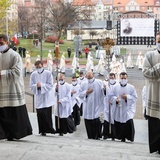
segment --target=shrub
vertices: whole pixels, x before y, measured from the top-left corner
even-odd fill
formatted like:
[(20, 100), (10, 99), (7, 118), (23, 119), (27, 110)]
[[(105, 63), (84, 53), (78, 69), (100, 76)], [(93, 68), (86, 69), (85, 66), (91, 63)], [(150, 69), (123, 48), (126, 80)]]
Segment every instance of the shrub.
[(90, 44), (91, 43), (91, 45), (98, 45), (97, 44), (97, 42), (93, 41), (91, 42), (88, 42), (84, 43), (84, 45), (90, 45)]
[(33, 36), (33, 34), (29, 34), (27, 38), (29, 39), (33, 39), (34, 36), (34, 39), (39, 39), (39, 35), (38, 34), (34, 34)]
[[(57, 38), (56, 36), (48, 36), (47, 38), (46, 36), (45, 42), (52, 43), (56, 43), (54, 42), (58, 39)], [(65, 43), (63, 41), (63, 40), (60, 39), (59, 42), (61, 44)]]

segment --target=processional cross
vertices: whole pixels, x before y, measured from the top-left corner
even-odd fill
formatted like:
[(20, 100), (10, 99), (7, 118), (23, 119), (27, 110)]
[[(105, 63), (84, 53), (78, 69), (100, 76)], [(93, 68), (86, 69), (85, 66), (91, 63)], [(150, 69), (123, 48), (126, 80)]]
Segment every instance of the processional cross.
[(114, 41), (108, 37), (101, 42), (101, 46), (103, 46), (105, 48), (106, 52), (106, 56), (107, 62), (106, 69), (108, 73), (108, 75), (111, 69), (110, 68), (111, 57), (110, 52), (111, 47), (115, 45)]
[[(113, 45), (114, 47), (114, 43), (115, 44), (113, 40), (108, 37), (106, 39), (101, 42), (101, 46), (102, 46), (105, 48), (106, 52), (106, 56), (107, 62), (106, 67), (105, 67), (108, 73), (108, 76), (107, 76), (109, 79), (109, 74), (111, 70), (110, 66), (111, 60), (110, 50)], [(111, 107), (110, 102), (108, 102), (109, 104), (108, 103), (109, 109), (109, 134), (111, 134)], [(110, 86), (110, 84), (108, 81), (108, 86)]]

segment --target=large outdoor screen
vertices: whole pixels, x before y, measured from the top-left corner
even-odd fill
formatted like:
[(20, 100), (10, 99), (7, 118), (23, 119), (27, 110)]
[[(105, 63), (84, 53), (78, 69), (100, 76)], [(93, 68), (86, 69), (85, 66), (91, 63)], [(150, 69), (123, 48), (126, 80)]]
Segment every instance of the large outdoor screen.
[(123, 37), (138, 37), (136, 36), (141, 37), (154, 37), (154, 19), (152, 18), (131, 18), (133, 19), (128, 18), (126, 19), (121, 19), (120, 36)]

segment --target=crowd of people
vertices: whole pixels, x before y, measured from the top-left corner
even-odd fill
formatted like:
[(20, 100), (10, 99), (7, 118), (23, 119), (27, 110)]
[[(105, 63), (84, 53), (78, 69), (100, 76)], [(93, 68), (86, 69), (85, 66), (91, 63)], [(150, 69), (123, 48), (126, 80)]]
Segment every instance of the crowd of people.
[[(37, 59), (34, 65), (35, 69), (30, 76), (30, 87), (31, 91), (34, 95), (35, 105), (37, 113), (39, 132), (42, 136), (46, 136), (47, 133), (63, 135), (63, 134), (75, 132), (78, 128), (77, 126), (81, 123), (81, 115), (84, 119), (84, 122), (88, 139), (104, 139), (120, 140), (124, 142), (127, 140), (133, 142), (135, 134), (134, 122), (133, 119), (135, 115), (136, 109), (137, 94), (134, 86), (128, 83), (128, 76), (125, 70), (121, 70), (119, 73), (115, 73), (113, 67), (107, 79), (103, 81), (94, 77), (93, 69), (90, 67), (86, 73), (80, 72), (78, 78), (74, 74), (71, 81), (71, 84), (65, 81), (65, 76), (63, 69), (59, 71), (54, 84), (53, 79), (52, 71), (43, 67), (43, 62)], [(9, 140), (19, 139), (32, 134), (32, 129), (26, 108), (23, 75), (23, 65), (21, 56), (12, 49), (8, 47), (8, 39), (6, 35), (0, 33), (0, 96), (0, 139), (5, 139)], [(157, 35), (156, 39), (157, 43), (157, 50), (148, 52), (143, 60), (140, 52), (137, 61), (138, 68), (141, 69), (146, 81), (146, 86), (143, 91), (144, 95), (145, 105), (144, 110), (147, 121), (148, 119), (149, 145), (150, 153), (156, 152), (160, 152), (160, 129), (159, 96), (160, 54), (160, 35)], [(55, 129), (52, 120), (52, 106), (54, 106), (55, 124)], [(112, 60), (114, 66), (115, 58), (113, 55)], [(91, 59), (89, 53), (86, 57)], [(65, 61), (65, 56), (61, 58)]]

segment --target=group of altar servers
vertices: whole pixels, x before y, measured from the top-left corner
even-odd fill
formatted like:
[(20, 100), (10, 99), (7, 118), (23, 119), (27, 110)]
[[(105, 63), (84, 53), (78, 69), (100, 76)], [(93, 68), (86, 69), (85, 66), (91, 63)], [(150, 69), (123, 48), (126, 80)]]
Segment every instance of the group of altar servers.
[[(123, 141), (127, 140), (134, 141), (134, 133), (135, 135), (133, 119), (135, 114), (136, 109), (136, 105), (137, 95), (134, 86), (128, 84), (128, 80), (127, 73), (123, 72), (120, 75), (120, 82), (116, 82), (116, 77), (114, 73), (110, 73), (108, 79), (103, 81), (94, 77), (94, 73), (92, 71), (88, 71), (85, 76), (82, 71), (80, 73), (80, 77), (73, 76), (70, 84), (65, 81), (65, 75), (61, 73), (58, 74), (58, 81), (54, 84), (52, 74), (50, 71), (43, 68), (43, 63), (40, 61), (36, 61), (35, 64), (36, 70), (31, 74), (30, 79), (30, 86), (31, 90), (35, 96), (35, 106), (37, 110), (37, 116), (39, 129), (39, 133), (44, 136), (48, 133), (52, 133), (53, 134), (57, 133), (61, 136), (67, 133), (72, 133), (76, 131), (77, 127), (80, 123), (81, 118), (80, 115), (82, 115), (84, 119), (84, 123), (86, 128), (87, 135), (89, 139), (99, 139), (103, 137), (103, 139), (112, 138), (112, 140), (117, 139)], [(52, 107), (54, 104), (55, 125), (55, 129), (53, 128), (52, 117)]]

